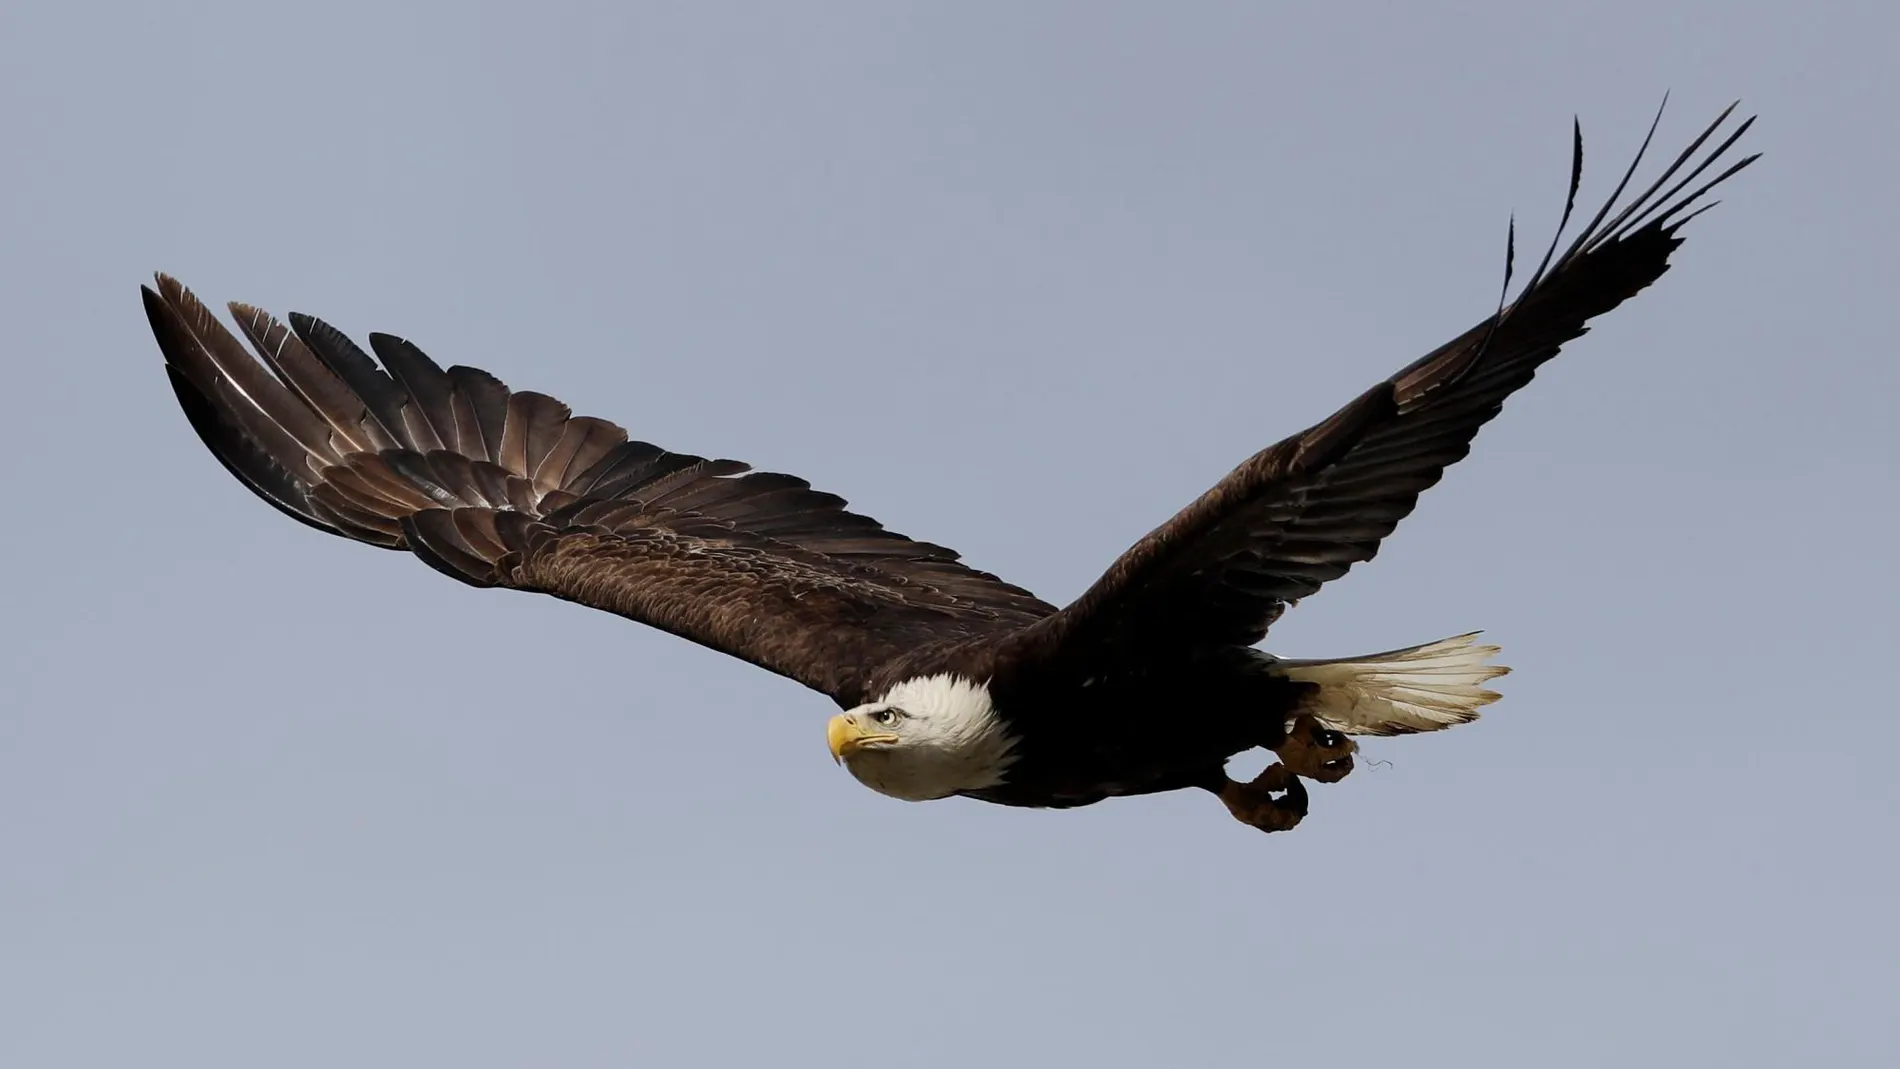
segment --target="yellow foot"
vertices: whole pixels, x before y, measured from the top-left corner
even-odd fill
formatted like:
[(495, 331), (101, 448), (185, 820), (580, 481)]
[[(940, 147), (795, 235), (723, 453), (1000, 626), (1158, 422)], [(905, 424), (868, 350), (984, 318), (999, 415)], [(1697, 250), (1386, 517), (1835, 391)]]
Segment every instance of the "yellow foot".
[(1295, 827), (1308, 812), (1308, 796), (1303, 784), (1285, 765), (1275, 763), (1246, 785), (1229, 779), (1218, 791), (1218, 795), (1234, 817), (1242, 822), (1265, 832), (1284, 831)]
[(1301, 715), (1295, 721), (1285, 740), (1274, 749), (1285, 766), (1297, 775), (1322, 783), (1333, 783), (1342, 779), (1353, 770), (1353, 755), (1358, 749), (1357, 743), (1343, 734), (1322, 725), (1311, 716)]

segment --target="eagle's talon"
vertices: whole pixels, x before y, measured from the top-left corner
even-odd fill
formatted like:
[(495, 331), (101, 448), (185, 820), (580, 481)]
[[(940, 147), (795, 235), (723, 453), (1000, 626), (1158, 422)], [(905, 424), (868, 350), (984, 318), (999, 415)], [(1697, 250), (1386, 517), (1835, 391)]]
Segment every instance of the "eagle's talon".
[(1274, 749), (1285, 766), (1297, 775), (1322, 783), (1332, 783), (1341, 780), (1352, 771), (1354, 764), (1353, 755), (1358, 749), (1357, 743), (1339, 731), (1326, 727), (1311, 716), (1303, 715), (1296, 719), (1286, 738)]
[(1276, 763), (1265, 770), (1251, 782), (1244, 784), (1229, 780), (1218, 791), (1219, 796), (1232, 815), (1243, 823), (1265, 832), (1290, 830), (1302, 820), (1308, 809), (1308, 795), (1298, 776), (1293, 774), (1285, 765)]

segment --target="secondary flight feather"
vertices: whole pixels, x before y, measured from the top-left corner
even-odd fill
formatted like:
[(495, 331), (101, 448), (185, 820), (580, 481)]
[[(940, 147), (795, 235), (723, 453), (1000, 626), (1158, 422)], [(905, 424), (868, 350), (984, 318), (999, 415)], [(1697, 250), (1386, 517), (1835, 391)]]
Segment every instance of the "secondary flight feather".
[[(1559, 234), (1513, 300), (1311, 427), (1259, 452), (1121, 556), (1077, 601), (1060, 609), (932, 544), (892, 532), (800, 479), (634, 441), (622, 427), (464, 365), (444, 368), (407, 339), (371, 333), (369, 353), (325, 321), (293, 313), (287, 323), (247, 304), (229, 304), (236, 333), (172, 277), (143, 290), (145, 308), (179, 404), (205, 445), (241, 483), (291, 518), (331, 534), (408, 553), (464, 584), (538, 592), (614, 613), (738, 657), (829, 696), (841, 710), (826, 725), (831, 752), (862, 784), (909, 801), (964, 796), (1011, 806), (1076, 807), (1111, 797), (1192, 788), (1213, 792), (1240, 821), (1267, 832), (1294, 827), (1308, 811), (1303, 779), (1333, 783), (1351, 771), (1357, 736), (1432, 731), (1471, 720), (1498, 695), (1485, 684), (1506, 671), (1471, 634), (1384, 653), (1328, 660), (1285, 660), (1254, 648), (1285, 609), (1367, 559), (1536, 369), (1603, 315), (1659, 278), (1708, 192), (1757, 158), (1724, 162), (1753, 119), (1730, 125), (1732, 104), (1639, 193), (1626, 197), (1645, 151), (1639, 151), (1603, 207), (1563, 245), (1583, 170), (1580, 130)], [(1278, 761), (1248, 783), (1227, 776), (1228, 760), (1255, 747), (1274, 751)]]

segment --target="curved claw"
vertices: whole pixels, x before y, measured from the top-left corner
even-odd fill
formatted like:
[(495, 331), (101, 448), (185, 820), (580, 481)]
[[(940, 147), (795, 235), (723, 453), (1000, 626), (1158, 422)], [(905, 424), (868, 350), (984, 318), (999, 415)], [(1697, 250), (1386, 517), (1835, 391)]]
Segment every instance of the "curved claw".
[(1289, 830), (1298, 824), (1307, 813), (1309, 799), (1305, 788), (1298, 777), (1284, 765), (1276, 763), (1270, 766), (1252, 781), (1245, 784), (1229, 780), (1217, 793), (1232, 815), (1241, 822), (1265, 832)]
[(1358, 744), (1342, 733), (1327, 727), (1309, 715), (1299, 716), (1287, 736), (1275, 750), (1283, 763), (1297, 775), (1322, 783), (1333, 783), (1342, 779), (1352, 771), (1354, 764), (1353, 755), (1358, 749)]

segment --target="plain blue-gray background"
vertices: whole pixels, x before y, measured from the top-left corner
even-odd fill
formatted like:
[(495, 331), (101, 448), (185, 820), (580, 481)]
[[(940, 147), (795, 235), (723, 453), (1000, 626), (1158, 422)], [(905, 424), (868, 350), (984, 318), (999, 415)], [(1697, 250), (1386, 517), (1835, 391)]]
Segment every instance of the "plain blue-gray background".
[[(0, 1065), (15, 1067), (838, 1065), (1896, 1065), (1896, 510), (1895, 17), (1883, 4), (856, 4), (32, 3), (0, 9), (0, 318), (4, 333), (4, 711), (0, 715)], [(1060, 602), (1226, 469), (1486, 314), (1496, 294), (1507, 212), (1538, 250), (1561, 202), (1573, 111), (1590, 138), (1585, 201), (1604, 195), (1666, 89), (1665, 159), (1733, 96), (1765, 116), (1749, 142), (1769, 155), (1692, 228), (1675, 271), (1547, 368), (1369, 565), (1288, 615), (1270, 645), (1291, 656), (1364, 653), (1485, 626), (1517, 670), (1479, 726), (1367, 746), (1376, 763), (1325, 789), (1297, 833), (1263, 838), (1199, 793), (1117, 802), (1066, 814), (888, 801), (856, 785), (825, 756), (821, 697), (673, 638), (549, 599), (461, 588), (414, 561), (301, 529), (251, 497), (208, 457), (174, 407), (135, 296), (151, 269), (174, 271), (208, 298), (320, 313), (356, 335), (386, 329), (674, 447), (785, 469)]]

